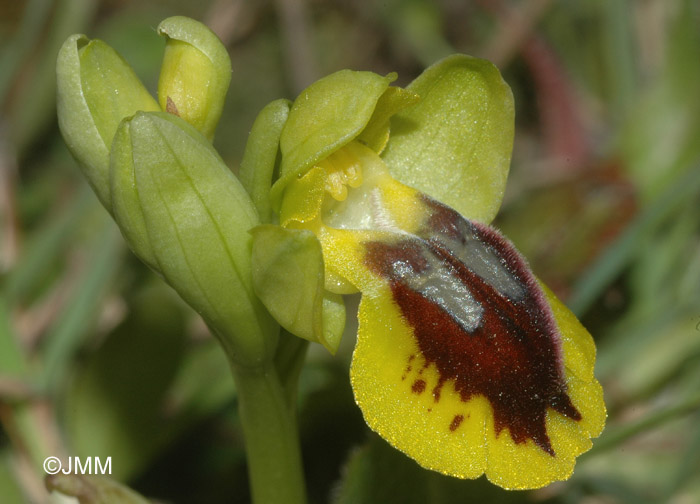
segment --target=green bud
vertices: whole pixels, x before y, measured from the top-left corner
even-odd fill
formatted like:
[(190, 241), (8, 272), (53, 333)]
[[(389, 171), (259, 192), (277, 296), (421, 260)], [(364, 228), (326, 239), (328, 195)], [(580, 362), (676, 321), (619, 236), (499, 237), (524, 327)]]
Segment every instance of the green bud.
[(341, 296), (326, 291), (324, 287), (324, 265), (320, 243), (311, 231), (290, 229), (272, 225), (262, 225), (253, 229), (253, 252), (252, 256), (253, 280), (255, 291), (268, 310), (281, 326), (296, 336), (323, 344), (331, 353), (335, 354), (345, 326), (345, 307)]
[(203, 135), (183, 120), (169, 113), (139, 113), (122, 123), (113, 145), (112, 166), (112, 193), (115, 197), (115, 218), (132, 249), (155, 269), (204, 319), (221, 341), (230, 356), (241, 365), (256, 365), (271, 358), (276, 347), (278, 327), (253, 292), (251, 272), (251, 236), (247, 231), (260, 223), (249, 196)]
[(199, 130), (212, 141), (222, 111), (231, 76), (231, 63), (226, 49), (216, 35), (204, 25), (192, 19), (180, 15), (163, 20), (158, 28), (158, 33), (167, 39), (158, 87), (159, 102), (163, 110), (182, 118)]
[(83, 35), (72, 35), (64, 43), (59, 52), (57, 62), (57, 105), (59, 126), (65, 141), (103, 205), (111, 212), (111, 204), (108, 179), (109, 163), (109, 152), (114, 135), (121, 120), (140, 110), (152, 111), (159, 110), (158, 104), (148, 92), (130, 67), (117, 52), (102, 41), (88, 39)]

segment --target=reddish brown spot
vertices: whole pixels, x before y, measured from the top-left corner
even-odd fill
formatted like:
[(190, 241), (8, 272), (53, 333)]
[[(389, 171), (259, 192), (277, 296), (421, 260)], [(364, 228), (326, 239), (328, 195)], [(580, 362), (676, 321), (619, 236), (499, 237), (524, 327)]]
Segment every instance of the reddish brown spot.
[(464, 419), (464, 415), (456, 415), (453, 419), (449, 427), (450, 431), (454, 432), (460, 425)]
[(412, 371), (413, 367), (411, 363), (414, 359), (416, 355), (410, 355), (408, 359), (408, 363), (401, 378), (402, 381), (404, 381), (409, 373)]
[(167, 95), (166, 102), (166, 112), (171, 114), (173, 115), (180, 116), (178, 109), (176, 105), (169, 95), (168, 97)]
[[(438, 383), (432, 393), (439, 402), (441, 387), (450, 380), (463, 402), (475, 396), (483, 396), (492, 404), (496, 434), (507, 428), (516, 444), (530, 439), (547, 453), (555, 455), (546, 430), (546, 412), (548, 407), (577, 422), (582, 417), (568, 397), (560, 355), (560, 336), (550, 308), (525, 261), (510, 243), (492, 228), (468, 221), (451, 209), (431, 200), (426, 200), (431, 212), (431, 219), (418, 237), (407, 237), (393, 243), (367, 242), (365, 261), (371, 270), (388, 280), (395, 302), (410, 325), (426, 366), (434, 364), (439, 375)], [(484, 310), (478, 325), (473, 331), (466, 331), (449, 312), (409, 286), (409, 282), (393, 264), (409, 265), (411, 272), (419, 275), (428, 270), (430, 263), (429, 259), (434, 262), (436, 258), (465, 286)], [(466, 245), (465, 235), (467, 231), (498, 257), (525, 292), (521, 299), (511, 299), (473, 271), (450, 247)]]
[(412, 392), (418, 394), (419, 394), (423, 393), (426, 387), (426, 382), (423, 380), (417, 380), (413, 383), (412, 388)]

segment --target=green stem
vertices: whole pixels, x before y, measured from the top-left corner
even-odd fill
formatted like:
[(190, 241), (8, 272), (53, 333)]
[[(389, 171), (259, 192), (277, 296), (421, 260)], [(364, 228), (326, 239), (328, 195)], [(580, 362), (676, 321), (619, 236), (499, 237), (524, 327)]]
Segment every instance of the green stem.
[(284, 389), (272, 362), (257, 368), (244, 368), (236, 365), (232, 366), (239, 403), (239, 411), (245, 439), (252, 496), (254, 504), (302, 504), (306, 502), (305, 487), (296, 421), (293, 409), (286, 401)]

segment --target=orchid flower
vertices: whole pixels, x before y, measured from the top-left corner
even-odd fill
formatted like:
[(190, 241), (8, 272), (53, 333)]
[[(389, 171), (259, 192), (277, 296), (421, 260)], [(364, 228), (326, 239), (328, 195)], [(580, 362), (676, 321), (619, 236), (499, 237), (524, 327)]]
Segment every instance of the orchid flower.
[(343, 70), (315, 82), (294, 101), (276, 100), (263, 109), (252, 128), (238, 177), (229, 170), (211, 144), (230, 77), (230, 63), (225, 48), (212, 32), (198, 22), (177, 16), (164, 21), (157, 31), (168, 38), (156, 102), (128, 66), (108, 45), (76, 34), (63, 43), (57, 62), (59, 125), (68, 146), (103, 205), (115, 219), (131, 249), (201, 315), (222, 344), (235, 377), (249, 460), (254, 499), (258, 502), (303, 502), (305, 494), (293, 412), (277, 362), (291, 336), (280, 336), (279, 325), (293, 335), (320, 343), (335, 354), (345, 326), (344, 294), (361, 293), (358, 336), (350, 371), (355, 398), (369, 427), (426, 468), (461, 478), (485, 476), (505, 489), (537, 488), (571, 476), (576, 457), (588, 449), (604, 427), (606, 412), (601, 388), (594, 376), (595, 347), (592, 338), (575, 317), (533, 274), (523, 256), (490, 224), (501, 205), (510, 162), (514, 128), (513, 98), (496, 67), (486, 61), (457, 54), (434, 64), (405, 89), (390, 85), (397, 76)]
[[(435, 64), (405, 90), (389, 86), (394, 76), (383, 77), (365, 72), (338, 72), (314, 84), (296, 99), (280, 132), (281, 173), (271, 192), (272, 205), (279, 208), (280, 225), (291, 233), (313, 233), (322, 250), (324, 299), (360, 290), (359, 329), (351, 366), (351, 381), (356, 401), (369, 427), (424, 467), (461, 478), (475, 478), (485, 473), (492, 482), (509, 489), (537, 488), (571, 476), (576, 457), (591, 448), (591, 439), (601, 432), (606, 417), (601, 388), (593, 374), (595, 350), (592, 338), (575, 317), (531, 272), (525, 259), (506, 238), (488, 224), (500, 206), (512, 145), (513, 111), (511, 92), (491, 63), (458, 54)], [(319, 302), (316, 339), (333, 351), (339, 338), (323, 326), (324, 305)], [(264, 288), (259, 290), (263, 303), (267, 304)]]

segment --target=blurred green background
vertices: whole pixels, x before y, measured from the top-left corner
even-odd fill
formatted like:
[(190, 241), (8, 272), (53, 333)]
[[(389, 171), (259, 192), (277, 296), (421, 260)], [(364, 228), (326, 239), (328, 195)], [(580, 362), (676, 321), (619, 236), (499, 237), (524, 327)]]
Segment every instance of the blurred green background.
[(305, 468), (311, 503), (480, 503), (484, 502), (609, 503), (698, 503), (700, 494), (700, 0), (487, 1), (363, 0), (140, 0), (2, 0), (0, 14), (0, 503), (52, 503), (43, 487), (41, 463), (48, 455), (112, 458), (112, 477), (165, 504), (249, 502), (245, 461), (236, 409), (236, 395), (225, 360), (203, 325), (177, 297), (127, 251), (116, 227), (88, 189), (58, 132), (55, 115), (55, 57), (62, 40), (76, 31), (107, 41), (129, 61), (154, 93), (164, 42), (154, 33), (159, 20), (179, 13), (206, 22), (228, 46), (234, 68), (230, 91), (215, 143), (227, 163), (236, 172), (251, 124), (262, 106), (279, 97), (292, 98), (316, 78), (343, 68), (399, 73), (398, 85), (405, 85), (435, 60), (456, 51), (491, 59), (499, 66), (516, 97), (516, 137), (506, 201), (496, 224), (515, 242), (537, 272), (583, 320), (598, 343), (597, 375), (605, 389), (609, 424), (590, 452), (580, 458), (573, 478), (538, 491), (506, 493), (483, 480), (460, 481), (427, 472), (368, 431), (352, 398), (347, 374), (354, 337), (347, 335), (335, 359), (320, 348), (311, 348), (301, 379), (299, 409)]

